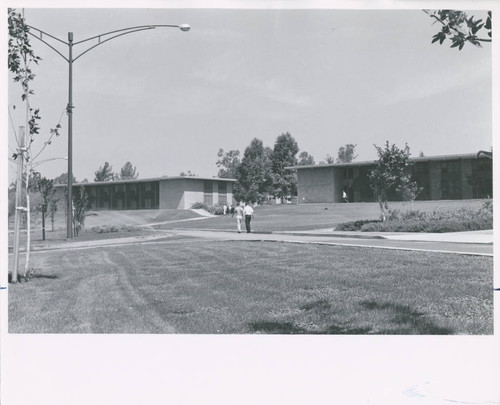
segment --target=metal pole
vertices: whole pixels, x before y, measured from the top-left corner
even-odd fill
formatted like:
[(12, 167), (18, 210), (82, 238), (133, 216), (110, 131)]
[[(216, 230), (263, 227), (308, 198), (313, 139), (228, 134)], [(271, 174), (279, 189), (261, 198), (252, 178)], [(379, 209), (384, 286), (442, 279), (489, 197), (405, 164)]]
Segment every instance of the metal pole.
[(69, 96), (67, 109), (68, 119), (68, 179), (67, 186), (68, 184), (67, 195), (67, 238), (70, 239), (73, 237), (72, 226), (73, 209), (72, 198), (73, 175), (72, 172), (72, 111), (73, 107), (72, 100), (72, 71), (73, 59), (72, 55), (73, 39), (73, 33), (68, 31), (69, 60), (68, 58), (69, 66)]
[(19, 256), (20, 236), (21, 214), (22, 209), (21, 205), (22, 201), (23, 164), (24, 166), (25, 139), (24, 126), (19, 126), (19, 146), (17, 159), (18, 161), (17, 173), (16, 192), (15, 209), (14, 242), (14, 265), (11, 282), (16, 284), (18, 280)]

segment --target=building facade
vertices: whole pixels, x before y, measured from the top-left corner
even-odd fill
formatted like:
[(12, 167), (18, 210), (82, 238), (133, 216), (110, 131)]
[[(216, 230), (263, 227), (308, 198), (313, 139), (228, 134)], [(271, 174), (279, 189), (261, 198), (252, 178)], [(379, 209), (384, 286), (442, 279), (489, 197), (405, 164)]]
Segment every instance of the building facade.
[[(189, 177), (181, 176), (177, 177), (165, 177), (148, 179), (124, 180), (89, 183), (78, 183), (73, 185), (74, 188), (84, 186), (91, 204), (91, 210), (126, 210), (149, 209), (189, 209), (195, 203), (202, 202), (209, 206), (214, 205), (231, 205), (233, 201), (233, 189), (234, 179)], [(65, 185), (60, 185), (56, 187), (61, 199), (63, 197)]]
[[(416, 200), (435, 200), (458, 199), (491, 198), (493, 193), (492, 159), (484, 156), (480, 157), (475, 154), (436, 156), (410, 158), (413, 163), (412, 172), (412, 178), (422, 189)], [(375, 201), (374, 193), (370, 186), (368, 175), (375, 166), (376, 162), (354, 162), (342, 164), (337, 164), (306, 166), (293, 166), (297, 173), (298, 203), (322, 203), (343, 202), (342, 196), (345, 190), (350, 202), (370, 202)], [(398, 200), (398, 195), (390, 195), (388, 200)]]

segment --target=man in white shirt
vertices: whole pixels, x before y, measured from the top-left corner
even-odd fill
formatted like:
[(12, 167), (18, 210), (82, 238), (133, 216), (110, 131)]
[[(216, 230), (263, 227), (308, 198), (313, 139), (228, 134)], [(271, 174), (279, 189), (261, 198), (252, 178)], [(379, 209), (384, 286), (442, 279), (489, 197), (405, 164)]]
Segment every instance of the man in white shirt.
[(247, 233), (251, 233), (251, 228), (250, 223), (253, 216), (254, 211), (250, 204), (245, 204), (244, 210), (245, 222)]

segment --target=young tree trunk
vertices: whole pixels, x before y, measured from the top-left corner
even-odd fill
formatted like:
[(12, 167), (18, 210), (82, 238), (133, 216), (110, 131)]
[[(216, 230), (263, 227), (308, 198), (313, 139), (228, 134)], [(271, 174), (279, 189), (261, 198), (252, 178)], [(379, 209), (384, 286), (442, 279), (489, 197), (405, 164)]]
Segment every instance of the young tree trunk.
[(26, 254), (26, 258), (24, 275), (25, 279), (29, 269), (30, 263), (30, 249), (31, 237), (30, 233), (31, 229), (30, 222), (31, 221), (30, 214), (30, 201), (28, 187), (26, 187), (27, 191), (26, 199), (27, 207), (26, 205), (27, 223), (27, 237)]
[(379, 205), (381, 212), (381, 218), (384, 223), (386, 220), (385, 204), (382, 198), (383, 197), (379, 195), (378, 198)]
[(45, 216), (46, 214), (43, 210), (41, 214), (42, 218), (41, 217), (42, 221), (42, 240), (45, 241)]
[(14, 265), (11, 282), (16, 284), (18, 280), (20, 240), (21, 218), (22, 191), (23, 185), (22, 185), (24, 162), (23, 164), (24, 156), (24, 127), (20, 126), (19, 131), (20, 137), (18, 161), (17, 173), (16, 192), (15, 210), (14, 243)]

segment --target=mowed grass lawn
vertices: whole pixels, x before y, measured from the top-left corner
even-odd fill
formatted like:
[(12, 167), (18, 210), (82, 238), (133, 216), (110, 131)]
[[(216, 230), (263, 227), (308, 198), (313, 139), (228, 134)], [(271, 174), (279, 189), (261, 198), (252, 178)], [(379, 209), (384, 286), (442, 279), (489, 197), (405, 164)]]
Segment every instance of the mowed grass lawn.
[[(320, 203), (316, 204), (282, 205), (267, 205), (255, 207), (255, 213), (252, 222), (252, 229), (256, 232), (297, 231), (311, 230), (323, 228), (330, 228), (334, 229), (336, 225), (347, 222), (359, 220), (376, 220), (380, 218), (380, 209), (378, 203)], [(389, 209), (402, 211), (417, 210), (424, 212), (439, 210), (452, 210), (462, 208), (479, 209), (485, 200), (441, 200), (437, 201), (416, 201), (412, 203), (402, 202), (389, 202)], [(236, 219), (230, 215), (208, 218), (199, 221), (167, 223), (156, 227), (165, 229), (181, 228), (202, 229), (236, 230)]]
[(460, 255), (284, 243), (238, 242), (217, 242), (185, 239), (166, 242), (68, 251), (39, 252), (32, 255), (33, 264), (40, 269), (36, 277), (27, 283), (9, 284), (9, 332), (14, 333), (86, 333), (287, 334), (493, 334), (493, 258)]

